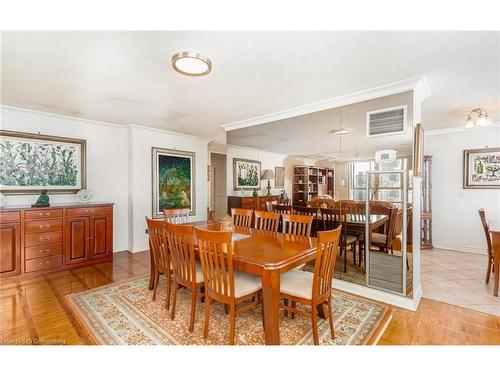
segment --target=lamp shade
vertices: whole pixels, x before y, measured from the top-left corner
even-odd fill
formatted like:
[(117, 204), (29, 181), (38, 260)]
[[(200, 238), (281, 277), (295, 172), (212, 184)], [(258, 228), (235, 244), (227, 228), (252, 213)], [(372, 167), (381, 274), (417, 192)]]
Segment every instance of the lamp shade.
[(268, 169), (264, 170), (261, 178), (265, 180), (274, 179), (274, 172), (272, 170)]

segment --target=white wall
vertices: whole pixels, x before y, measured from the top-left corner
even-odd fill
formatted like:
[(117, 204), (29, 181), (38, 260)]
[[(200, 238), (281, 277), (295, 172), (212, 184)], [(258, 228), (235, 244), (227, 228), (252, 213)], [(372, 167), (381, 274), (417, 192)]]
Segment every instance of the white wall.
[[(128, 243), (128, 182), (127, 129), (123, 126), (106, 124), (66, 117), (2, 107), (1, 114), (1, 129), (6, 130), (25, 132), (82, 139), (86, 139), (87, 165), (87, 188), (93, 191), (95, 201), (114, 202), (114, 252), (130, 249)], [(39, 194), (35, 195), (7, 195), (7, 205), (29, 205), (35, 202)], [(49, 194), (51, 203), (76, 202), (74, 194)]]
[(488, 220), (500, 220), (500, 189), (463, 189), (463, 150), (490, 147), (500, 147), (500, 128), (496, 128), (462, 131), (444, 134), (431, 134), (434, 132), (427, 132), (425, 139), (425, 155), (432, 155), (432, 200), (433, 222), (433, 243), (435, 247), (475, 252), (486, 253), (486, 241), (477, 211), (480, 207), (485, 209)]

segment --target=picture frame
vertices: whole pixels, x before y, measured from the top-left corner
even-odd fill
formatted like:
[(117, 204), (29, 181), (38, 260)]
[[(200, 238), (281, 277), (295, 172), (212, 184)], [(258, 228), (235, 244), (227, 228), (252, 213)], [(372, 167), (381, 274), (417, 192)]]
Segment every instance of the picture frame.
[(283, 167), (275, 167), (275, 182), (274, 180), (275, 188), (278, 189), (284, 189), (285, 179), (285, 168)]
[(261, 162), (256, 160), (233, 158), (233, 190), (252, 190), (256, 187), (260, 191), (261, 185)]
[(156, 219), (164, 217), (163, 212), (163, 208), (190, 208), (189, 215), (196, 215), (196, 156), (195, 152), (175, 150), (156, 147), (152, 147), (152, 217)]
[(0, 130), (0, 163), (2, 167), (0, 173), (0, 192), (7, 195), (37, 194), (46, 189), (48, 193), (67, 194), (73, 194), (86, 187), (86, 140), (33, 133), (28, 133), (5, 130)]
[(500, 147), (495, 148), (488, 148), (464, 150), (463, 155), (463, 189), (500, 189)]

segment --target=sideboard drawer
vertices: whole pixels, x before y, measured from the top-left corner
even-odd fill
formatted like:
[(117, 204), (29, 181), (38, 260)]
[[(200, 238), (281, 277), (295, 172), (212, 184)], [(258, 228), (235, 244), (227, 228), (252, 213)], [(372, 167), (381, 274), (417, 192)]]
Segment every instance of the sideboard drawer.
[(25, 272), (32, 272), (41, 270), (45, 270), (55, 268), (62, 266), (62, 254), (60, 255), (52, 256), (29, 260), (25, 260)]
[(11, 212), (0, 212), (0, 222), (11, 222), (20, 221), (21, 215), (19, 211), (13, 211)]
[(94, 216), (102, 216), (111, 214), (112, 210), (112, 208), (108, 206), (104, 206), (106, 207), (97, 207), (79, 208), (75, 208), (67, 209), (66, 214), (67, 217)]
[(45, 245), (33, 246), (25, 248), (25, 260), (35, 259), (43, 257), (52, 256), (62, 254), (62, 244), (49, 244)]
[(35, 246), (54, 243), (62, 243), (62, 232), (47, 232), (49, 233), (32, 234), (26, 235), (25, 240), (25, 247)]
[(63, 224), (62, 223), (62, 219), (56, 219), (52, 220), (42, 220), (27, 222), (25, 224), (25, 234), (40, 233), (51, 232), (62, 231)]
[(45, 209), (41, 210), (27, 210), (25, 213), (25, 220), (43, 219), (54, 218), (61, 218), (63, 215), (63, 210), (61, 209)]
[(255, 209), (257, 204), (258, 198), (246, 198), (246, 197), (242, 199), (242, 201), (241, 205), (243, 209)]

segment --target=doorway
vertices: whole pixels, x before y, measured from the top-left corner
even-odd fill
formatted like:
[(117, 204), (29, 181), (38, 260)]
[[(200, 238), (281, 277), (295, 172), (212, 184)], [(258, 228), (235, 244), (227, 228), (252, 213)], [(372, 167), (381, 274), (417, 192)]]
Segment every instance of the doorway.
[(218, 220), (227, 214), (227, 202), (226, 165), (226, 155), (220, 153), (210, 152), (210, 173), (211, 177), (210, 184), (210, 202), (209, 209), (212, 213), (213, 219)]

